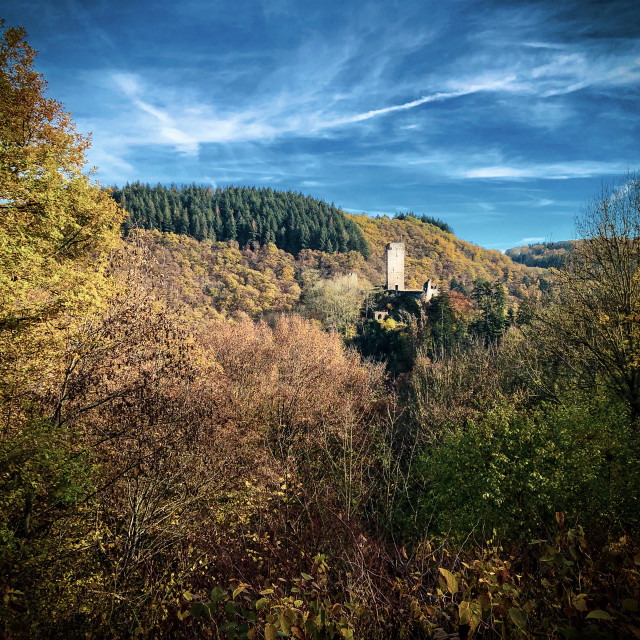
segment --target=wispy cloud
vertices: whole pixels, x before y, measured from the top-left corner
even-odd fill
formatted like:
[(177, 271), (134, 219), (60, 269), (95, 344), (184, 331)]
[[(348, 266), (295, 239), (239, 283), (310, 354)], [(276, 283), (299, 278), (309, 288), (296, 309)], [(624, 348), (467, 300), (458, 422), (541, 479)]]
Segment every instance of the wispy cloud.
[[(287, 81), (288, 87), (247, 97), (242, 104), (229, 105), (219, 101), (207, 102), (204, 96), (188, 95), (188, 101), (181, 101), (177, 87), (168, 87), (164, 95), (149, 96), (148, 84), (141, 76), (114, 72), (112, 81), (138, 112), (137, 133), (131, 139), (132, 143), (142, 145), (166, 144), (185, 154), (197, 154), (200, 144), (272, 140), (285, 136), (308, 136), (321, 134), (436, 103), (445, 103), (461, 97), (482, 93), (493, 95), (497, 99), (509, 96), (524, 96), (525, 101), (511, 105), (514, 119), (519, 120), (525, 112), (528, 124), (545, 128), (561, 126), (571, 115), (571, 108), (566, 105), (549, 103), (545, 100), (597, 85), (603, 88), (640, 81), (640, 60), (629, 58), (612, 67), (608, 59), (590, 60), (585, 53), (567, 53), (562, 49), (538, 47), (552, 58), (542, 63), (538, 60), (516, 63), (508, 58), (487, 71), (485, 56), (477, 57), (459, 67), (485, 67), (458, 77), (417, 79), (417, 84), (442, 84), (440, 89), (411, 100), (357, 110), (363, 102), (378, 99), (383, 85), (367, 85), (367, 78), (344, 93), (333, 89), (329, 95), (317, 88), (303, 88), (305, 76), (318, 78), (318, 72), (309, 72), (297, 65)], [(329, 83), (339, 77), (352, 61), (353, 51), (326, 52), (330, 62), (320, 78), (319, 86), (327, 90)], [(499, 170), (502, 177), (521, 177), (520, 169)], [(287, 73), (287, 69), (279, 69), (277, 78)], [(531, 103), (530, 97), (537, 97), (537, 103)], [(279, 86), (266, 81), (262, 85)], [(483, 171), (488, 175), (492, 168)]]
[(329, 128), (361, 122), (366, 120), (398, 111), (402, 111), (410, 109), (432, 102), (438, 102), (462, 96), (472, 92), (473, 91), (456, 91), (458, 92), (437, 93), (404, 103), (367, 111), (367, 112), (350, 115), (323, 122), (318, 128)]
[(540, 179), (561, 180), (573, 178), (583, 178), (602, 175), (618, 175), (625, 170), (625, 165), (617, 162), (606, 163), (590, 162), (576, 162), (541, 164), (526, 164), (506, 166), (486, 166), (462, 170), (460, 176), (469, 179), (498, 179), (511, 180)]

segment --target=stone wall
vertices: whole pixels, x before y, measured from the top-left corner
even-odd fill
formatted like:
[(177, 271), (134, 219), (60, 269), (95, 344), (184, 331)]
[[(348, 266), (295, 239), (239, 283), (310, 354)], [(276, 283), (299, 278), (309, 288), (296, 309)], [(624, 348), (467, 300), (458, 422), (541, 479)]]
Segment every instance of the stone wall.
[(404, 291), (404, 267), (405, 245), (401, 242), (393, 242), (387, 244), (386, 251), (386, 290)]

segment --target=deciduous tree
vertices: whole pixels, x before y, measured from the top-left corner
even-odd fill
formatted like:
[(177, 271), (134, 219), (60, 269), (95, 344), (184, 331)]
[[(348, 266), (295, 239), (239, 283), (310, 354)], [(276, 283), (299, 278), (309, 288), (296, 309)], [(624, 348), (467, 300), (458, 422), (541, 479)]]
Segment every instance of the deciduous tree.
[(578, 229), (584, 241), (575, 244), (574, 251), (563, 269), (558, 272), (560, 283), (560, 303), (542, 314), (551, 347), (565, 362), (569, 363), (576, 375), (605, 386), (627, 405), (637, 427), (640, 416), (640, 175), (628, 174), (620, 185), (603, 187), (600, 193), (586, 205), (578, 222)]
[(27, 43), (25, 29), (7, 28), (0, 21), (0, 211), (0, 332), (13, 328), (21, 328), (55, 316), (65, 309), (78, 309), (94, 303), (101, 297), (104, 287), (101, 258), (118, 237), (122, 216), (120, 210), (102, 189), (82, 173), (89, 138), (77, 133), (69, 114), (57, 100), (46, 97), (46, 81), (33, 67), (37, 52)]

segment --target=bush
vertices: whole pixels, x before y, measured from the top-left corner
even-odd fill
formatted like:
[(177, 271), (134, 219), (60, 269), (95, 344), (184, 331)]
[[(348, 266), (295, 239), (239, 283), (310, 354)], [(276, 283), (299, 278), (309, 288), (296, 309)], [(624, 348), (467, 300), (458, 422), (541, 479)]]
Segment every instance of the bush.
[(495, 537), (526, 540), (548, 533), (557, 512), (565, 512), (569, 520), (589, 522), (592, 528), (608, 529), (613, 521), (620, 526), (640, 523), (636, 497), (640, 492), (639, 453), (625, 415), (605, 400), (589, 404), (577, 404), (565, 407), (548, 404), (533, 410), (518, 410), (507, 402), (490, 409), (476, 420), (469, 420), (448, 432), (439, 446), (426, 451), (415, 470), (420, 486), (426, 486), (426, 493), (419, 503), (420, 518), (426, 528), (428, 521), (441, 533), (448, 532), (456, 538), (462, 538), (472, 533), (488, 538)]

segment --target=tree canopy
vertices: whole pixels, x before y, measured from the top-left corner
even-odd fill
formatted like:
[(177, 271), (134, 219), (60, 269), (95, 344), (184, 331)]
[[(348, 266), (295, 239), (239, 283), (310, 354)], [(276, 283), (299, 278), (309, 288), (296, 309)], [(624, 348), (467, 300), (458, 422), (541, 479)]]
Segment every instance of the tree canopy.
[(629, 408), (635, 424), (640, 418), (640, 333), (639, 329), (640, 309), (640, 176), (630, 173), (620, 185), (604, 187), (600, 193), (588, 203), (578, 221), (578, 229), (583, 238), (575, 247), (564, 269), (558, 271), (561, 304), (550, 307), (542, 316), (549, 331), (550, 345), (558, 357), (570, 362), (574, 373), (589, 384), (603, 385), (615, 393)]
[(257, 243), (261, 245), (271, 243), (295, 256), (305, 249), (316, 249), (327, 253), (357, 251), (367, 258), (370, 251), (361, 231), (338, 207), (300, 193), (276, 191), (270, 188), (230, 187), (222, 189), (193, 185), (167, 188), (159, 184), (154, 187), (137, 182), (113, 190), (113, 196), (130, 214), (124, 225), (126, 231), (135, 227), (189, 235), (198, 240), (237, 241), (241, 247)]
[(89, 138), (78, 133), (61, 103), (46, 96), (46, 80), (32, 68), (37, 52), (27, 44), (23, 28), (6, 28), (0, 23), (0, 165), (0, 288), (0, 330), (22, 326), (55, 316), (65, 308), (82, 306), (100, 296), (100, 261), (95, 251), (109, 247), (117, 238), (122, 216), (118, 207), (98, 185), (92, 183), (82, 172)]

